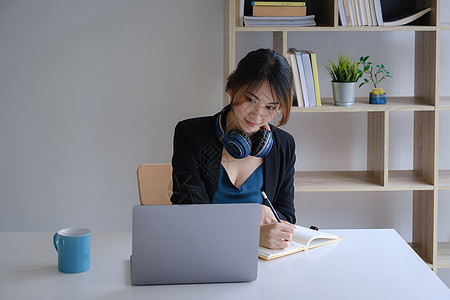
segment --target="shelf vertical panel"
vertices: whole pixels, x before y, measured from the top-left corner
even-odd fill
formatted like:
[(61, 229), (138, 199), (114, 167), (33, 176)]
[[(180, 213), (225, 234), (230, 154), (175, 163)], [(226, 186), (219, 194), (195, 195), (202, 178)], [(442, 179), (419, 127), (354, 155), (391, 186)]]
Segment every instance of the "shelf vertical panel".
[[(438, 166), (437, 162), (438, 120), (438, 110), (437, 110), (439, 90), (438, 85), (439, 56), (438, 52), (439, 46), (439, 40), (438, 30), (415, 31), (415, 53), (414, 96), (422, 99), (425, 103), (435, 106), (434, 111), (414, 111), (414, 132), (413, 165), (414, 171), (419, 174), (424, 181), (436, 187)], [(434, 266), (437, 255), (437, 189), (427, 191), (413, 191), (413, 245), (423, 259)], [(432, 8), (432, 12), (426, 16), (425, 24), (435, 26), (437, 22), (437, 16), (438, 0), (422, 0), (417, 5)]]
[(424, 24), (426, 24), (430, 26), (434, 26), (438, 25), (440, 21), (439, 20), (440, 17), (438, 13), (437, 13), (440, 9), (440, 5), (439, 0), (417, 0), (419, 9), (422, 9), (426, 8), (431, 7), (431, 12), (422, 17), (424, 20)]
[(436, 75), (438, 70), (438, 61), (437, 56), (438, 40), (436, 31), (416, 31), (415, 36), (415, 59), (414, 92), (415, 96), (423, 99), (428, 105), (436, 105), (438, 90), (437, 79)]
[(389, 115), (387, 111), (379, 111), (375, 112), (368, 112), (367, 125), (367, 169), (372, 175), (376, 183), (385, 186), (387, 185), (388, 175), (388, 141)]
[[(423, 259), (434, 266), (437, 255), (437, 189), (427, 191), (413, 191), (413, 245)], [(437, 183), (437, 125), (437, 111), (416, 111), (414, 114), (414, 159), (413, 163), (414, 171), (419, 174), (424, 181), (436, 187)]]
[(287, 48), (287, 31), (285, 30), (283, 31), (274, 31), (273, 34), (273, 50), (287, 58), (287, 53), (288, 49)]
[[(439, 38), (438, 31), (433, 30), (429, 31), (416, 31), (415, 36), (415, 59), (414, 92), (414, 96), (422, 99), (425, 103), (435, 106), (434, 111), (415, 111), (414, 116), (414, 170), (419, 172), (426, 182), (434, 185), (437, 180), (437, 171), (438, 167), (437, 162), (438, 120), (437, 111), (438, 97), (439, 93), (438, 86), (438, 79), (439, 61), (438, 56)], [(436, 9), (437, 3), (436, 1), (427, 0), (422, 3), (432, 6)]]
[[(224, 0), (224, 67), (224, 71), (223, 86), (226, 87), (226, 80), (228, 76), (235, 68), (235, 62), (236, 58), (235, 49), (236, 37), (235, 32), (235, 28), (239, 23), (239, 0)], [(229, 103), (229, 96), (224, 90), (223, 99), (223, 104), (226, 105)]]
[(412, 229), (413, 239), (412, 243), (414, 248), (425, 262), (435, 265), (435, 259), (437, 256), (437, 223), (436, 225), (437, 200), (436, 191), (433, 190), (429, 191), (413, 191), (413, 227)]
[(413, 164), (414, 170), (428, 183), (432, 185), (437, 184), (437, 143), (436, 144), (437, 138), (436, 136), (437, 132), (437, 115), (435, 111), (414, 111), (414, 151), (413, 155), (414, 159)]

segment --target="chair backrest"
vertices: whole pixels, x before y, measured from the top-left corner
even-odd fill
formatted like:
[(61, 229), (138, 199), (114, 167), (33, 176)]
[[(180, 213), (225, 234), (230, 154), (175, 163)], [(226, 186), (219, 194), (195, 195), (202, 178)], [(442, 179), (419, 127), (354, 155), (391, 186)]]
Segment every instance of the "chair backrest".
[(143, 164), (138, 167), (137, 172), (138, 185), (140, 201), (141, 205), (171, 205), (170, 198), (172, 194), (172, 168), (171, 164)]

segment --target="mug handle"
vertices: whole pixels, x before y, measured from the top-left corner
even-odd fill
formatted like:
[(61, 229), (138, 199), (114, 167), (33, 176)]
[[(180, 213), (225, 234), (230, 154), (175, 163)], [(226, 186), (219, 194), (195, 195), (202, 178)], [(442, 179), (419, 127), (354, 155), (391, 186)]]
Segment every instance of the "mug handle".
[(53, 237), (53, 243), (56, 250), (58, 253), (58, 235), (56, 232)]

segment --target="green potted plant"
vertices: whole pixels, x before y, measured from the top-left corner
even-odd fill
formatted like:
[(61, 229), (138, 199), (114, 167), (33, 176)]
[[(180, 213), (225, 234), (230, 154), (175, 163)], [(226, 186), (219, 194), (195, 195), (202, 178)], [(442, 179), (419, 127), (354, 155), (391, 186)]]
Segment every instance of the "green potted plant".
[(327, 71), (331, 77), (331, 81), (332, 87), (333, 92), (334, 104), (338, 106), (354, 106), (356, 84), (358, 80), (362, 75), (359, 69), (359, 62), (351, 60), (349, 56), (345, 57), (341, 54), (336, 61), (328, 60), (329, 64), (325, 65)]
[(360, 57), (358, 64), (362, 65), (363, 69), (358, 71), (361, 76), (366, 75), (368, 78), (364, 78), (364, 82), (359, 85), (359, 88), (365, 84), (372, 84), (374, 88), (373, 88), (369, 94), (369, 104), (386, 104), (386, 95), (385, 91), (377, 86), (380, 82), (386, 78), (392, 78), (389, 71), (388, 72), (383, 64), (377, 65), (374, 67), (373, 63), (368, 60), (369, 56), (364, 57)]

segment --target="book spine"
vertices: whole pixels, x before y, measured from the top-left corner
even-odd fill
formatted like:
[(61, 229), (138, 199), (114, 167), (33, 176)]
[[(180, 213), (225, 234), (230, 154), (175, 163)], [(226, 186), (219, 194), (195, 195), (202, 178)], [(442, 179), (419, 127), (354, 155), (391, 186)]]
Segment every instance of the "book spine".
[(311, 59), (311, 63), (314, 81), (314, 87), (316, 99), (316, 103), (317, 107), (321, 106), (321, 98), (320, 94), (319, 81), (318, 70), (316, 53), (315, 53), (311, 51), (309, 52)]
[(306, 78), (303, 63), (301, 56), (301, 54), (299, 51), (295, 51), (296, 58), (298, 66), (298, 70), (300, 79), (301, 87), (303, 96), (304, 104), (305, 107), (310, 107), (309, 97), (306, 84)]
[(359, 11), (359, 7), (358, 0), (352, 0), (353, 10), (356, 20), (356, 24), (357, 26), (361, 26), (362, 23), (361, 22)]
[[(294, 90), (297, 100), (297, 101), (296, 105), (300, 107), (304, 106), (303, 98), (301, 89), (298, 68), (295, 55), (294, 53), (288, 53), (289, 58), (289, 62), (290, 62), (293, 74), (294, 86)], [(293, 103), (293, 106), (295, 106), (295, 103)]]
[(240, 26), (244, 26), (244, 12), (245, 0), (240, 0), (239, 7), (239, 22)]
[(369, 1), (370, 13), (372, 20), (372, 24), (373, 26), (377, 26), (378, 24), (376, 17), (376, 15), (374, 5), (374, 0), (367, 0)]
[(366, 10), (367, 24), (368, 26), (372, 26), (373, 25), (372, 22), (371, 13), (369, 4), (369, 0), (364, 0), (365, 2), (364, 7), (365, 5)]
[(349, 26), (356, 26), (356, 21), (355, 17), (353, 13), (353, 9), (352, 0), (344, 0), (346, 4), (346, 9), (348, 9), (348, 19), (350, 20), (349, 24), (351, 25)]
[(316, 107), (316, 98), (315, 94), (314, 81), (312, 69), (311, 60), (309, 53), (306, 51), (301, 50), (301, 55), (303, 62), (304, 71), (305, 73), (306, 85), (308, 93), (309, 106), (312, 107)]
[(363, 26), (367, 26), (368, 25), (368, 21), (367, 18), (365, 2), (367, 0), (358, 0), (359, 4), (359, 8), (360, 12), (361, 20)]
[(266, 17), (274, 17), (278, 16), (283, 17), (287, 17), (306, 16), (306, 7), (281, 7), (259, 6), (254, 6), (253, 9), (253, 16)]
[(378, 25), (378, 26), (382, 26), (384, 25), (382, 13), (381, 2), (380, 0), (374, 0), (374, 5), (376, 17)]
[(302, 7), (306, 6), (306, 2), (281, 2), (283, 1), (277, 2), (269, 2), (257, 1), (253, 1), (252, 3), (251, 1), (252, 6), (293, 6)]
[(341, 25), (344, 26), (348, 26), (348, 23), (343, 2), (343, 0), (338, 0), (338, 4), (339, 16), (341, 21)]

